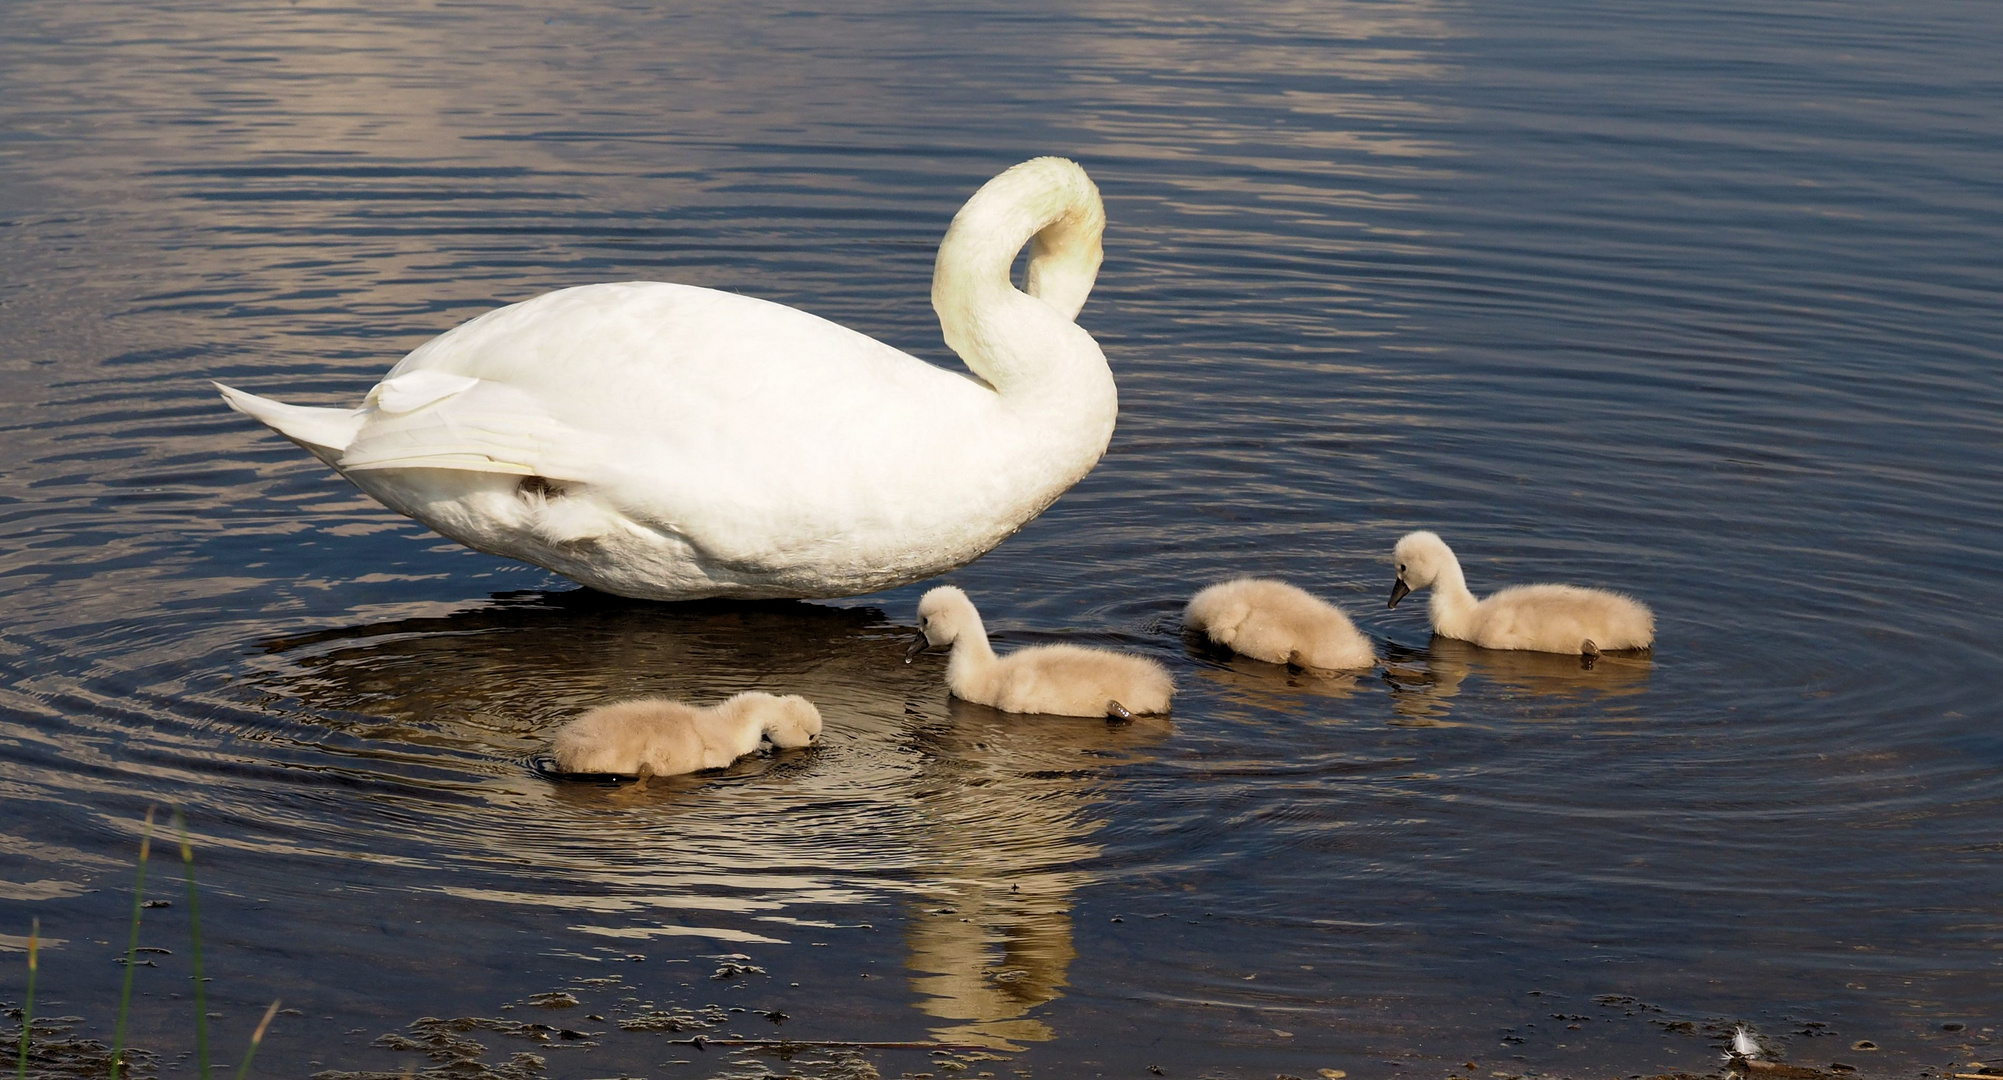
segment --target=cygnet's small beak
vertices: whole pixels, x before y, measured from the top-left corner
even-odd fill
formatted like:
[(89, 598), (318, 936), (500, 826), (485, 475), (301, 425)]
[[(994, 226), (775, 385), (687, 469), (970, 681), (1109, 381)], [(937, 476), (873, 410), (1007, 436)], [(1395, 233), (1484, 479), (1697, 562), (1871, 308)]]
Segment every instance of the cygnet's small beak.
[(927, 636), (921, 631), (916, 634), (905, 651), (904, 658), (905, 663), (909, 664), (921, 653), (927, 650), (931, 644)]
[(1412, 591), (1402, 578), (1397, 578), (1387, 604), (1387, 608), (1395, 608), (1404, 597)]

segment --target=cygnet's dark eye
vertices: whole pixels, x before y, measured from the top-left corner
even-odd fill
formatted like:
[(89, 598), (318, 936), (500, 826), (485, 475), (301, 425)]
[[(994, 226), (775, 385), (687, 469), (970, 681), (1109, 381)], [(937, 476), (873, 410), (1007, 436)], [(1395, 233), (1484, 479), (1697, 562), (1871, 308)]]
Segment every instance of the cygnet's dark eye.
[(1406, 569), (1405, 564), (1398, 564), (1397, 571), (1402, 574)]

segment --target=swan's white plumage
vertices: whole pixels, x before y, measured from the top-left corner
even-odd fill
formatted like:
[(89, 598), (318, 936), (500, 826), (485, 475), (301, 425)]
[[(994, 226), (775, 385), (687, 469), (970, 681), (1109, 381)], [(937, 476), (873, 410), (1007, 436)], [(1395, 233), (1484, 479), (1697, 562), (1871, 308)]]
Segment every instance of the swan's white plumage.
[(1246, 577), (1211, 585), (1197, 594), (1186, 607), (1185, 624), (1191, 629), (1204, 632), (1213, 643), (1259, 660), (1328, 671), (1370, 668), (1376, 663), (1375, 649), (1339, 607), (1281, 581)]
[(1172, 679), (1164, 666), (1148, 658), (1108, 650), (1064, 644), (1024, 647), (1004, 656), (995, 655), (973, 602), (956, 586), (940, 586), (927, 592), (917, 607), (923, 645), (952, 647), (946, 675), (949, 691), (961, 699), (1009, 712), (1085, 716), (1115, 715), (1114, 704), (1134, 714), (1166, 714), (1175, 688)]
[(822, 718), (813, 704), (800, 696), (745, 692), (705, 709), (662, 698), (638, 699), (593, 708), (567, 724), (554, 735), (551, 751), (558, 771), (569, 773), (670, 776), (726, 766), (755, 750), (766, 740), (783, 750), (810, 745), (822, 730)]
[(1506, 588), (1478, 601), (1467, 588), (1461, 567), (1449, 546), (1435, 533), (1419, 530), (1399, 539), (1392, 556), (1397, 578), (1390, 604), (1394, 607), (1406, 592), (1432, 588), (1428, 614), (1436, 633), (1487, 648), (1578, 654), (1646, 648), (1654, 641), (1654, 616), (1648, 607), (1634, 598), (1614, 591), (1565, 585), (1529, 585)]
[(364, 403), (375, 405), (380, 411), (391, 414), (412, 412), (479, 385), (481, 380), (472, 376), (453, 375), (431, 370), (414, 370), (403, 375), (384, 378), (367, 396)]
[[(987, 183), (957, 215), (939, 250), (932, 297), (946, 338), (978, 379), (946, 371), (814, 315), (751, 297), (667, 283), (632, 282), (565, 289), (486, 313), (422, 345), (397, 364), (356, 410), (298, 408), (220, 386), (226, 401), (312, 451), (376, 499), (471, 547), (536, 563), (608, 592), (655, 599), (852, 595), (934, 575), (969, 561), (1006, 538), (1090, 470), (1105, 448), (1118, 410), (1115, 386), (1097, 343), (1072, 321), (1097, 275), (1104, 218), (1097, 191), (1075, 163), (1047, 157), (1020, 164)], [(1026, 242), (1032, 251), (1027, 295), (1009, 284), (1009, 263)]]

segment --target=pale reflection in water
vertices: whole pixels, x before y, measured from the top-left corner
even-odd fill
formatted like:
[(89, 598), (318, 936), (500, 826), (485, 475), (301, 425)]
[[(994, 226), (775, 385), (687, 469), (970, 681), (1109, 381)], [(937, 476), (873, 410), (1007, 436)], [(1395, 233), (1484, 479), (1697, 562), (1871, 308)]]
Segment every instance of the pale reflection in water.
[[(1059, 996), (1076, 953), (1070, 912), (1101, 848), (1090, 841), (1108, 765), (1138, 760), (1173, 731), (1169, 720), (1149, 717), (1122, 726), (1092, 719), (1012, 715), (948, 699), (939, 658), (901, 663), (907, 629), (889, 624), (879, 611), (792, 603), (663, 605), (631, 603), (582, 592), (524, 597), (445, 617), (411, 619), (267, 642), (263, 688), (306, 705), (310, 720), (360, 742), (353, 752), (370, 757), (384, 742), (457, 756), (480, 794), (468, 805), (435, 808), (442, 862), (481, 870), (442, 887), (451, 896), (560, 909), (580, 916), (573, 930), (617, 941), (694, 935), (734, 943), (785, 943), (804, 928), (835, 925), (826, 909), (896, 900), (906, 909), (907, 965), (920, 1010), (943, 1021), (939, 1036), (1003, 1048), (1056, 1034), (1030, 1011)], [(528, 765), (558, 724), (584, 707), (625, 696), (653, 694), (707, 701), (750, 688), (807, 695), (827, 719), (820, 747), (743, 760), (729, 769), (637, 785), (543, 780)]]
[(1352, 699), (1365, 687), (1381, 688), (1380, 669), (1356, 671), (1319, 672), (1290, 665), (1273, 664), (1241, 655), (1210, 643), (1201, 633), (1184, 631), (1184, 643), (1193, 658), (1201, 662), (1196, 671), (1219, 691), (1222, 701), (1288, 714), (1320, 715), (1320, 705), (1328, 701)]
[(1394, 690), (1393, 711), (1410, 726), (1447, 725), (1452, 701), (1470, 679), (1482, 679), (1499, 687), (1503, 697), (1559, 701), (1606, 700), (1640, 694), (1646, 687), (1653, 666), (1650, 652), (1605, 654), (1589, 668), (1576, 656), (1516, 650), (1494, 650), (1435, 635), (1424, 652), (1394, 650), (1388, 658), (1385, 677)]
[(1099, 799), (1104, 762), (1138, 760), (1172, 733), (1171, 720), (1146, 716), (1124, 725), (1088, 718), (1014, 715), (951, 699), (943, 720), (929, 722), (918, 732), (918, 744), (933, 763), (916, 791), (925, 824), (918, 837), (933, 868), (922, 905), (907, 924), (908, 964), (925, 1013), (955, 1023), (934, 1030), (940, 1038), (1006, 1047), (1012, 1042), (1048, 1040), (1054, 1033), (1041, 1021), (1024, 1015), (1059, 994), (1074, 956), (1071, 913), (1075, 893), (1092, 881), (1083, 864), (1102, 850), (1086, 838), (1100, 826), (1085, 810)]

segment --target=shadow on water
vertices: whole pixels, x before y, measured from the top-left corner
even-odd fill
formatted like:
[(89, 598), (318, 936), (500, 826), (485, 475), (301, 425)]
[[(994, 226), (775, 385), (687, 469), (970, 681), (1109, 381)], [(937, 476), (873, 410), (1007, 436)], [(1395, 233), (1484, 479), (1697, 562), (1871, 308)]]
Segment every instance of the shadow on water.
[[(905, 916), (906, 965), (919, 1010), (940, 1021), (938, 1037), (1002, 1048), (1055, 1036), (1031, 1011), (1060, 995), (1075, 956), (1071, 911), (1101, 848), (1090, 840), (1112, 767), (1142, 760), (1173, 731), (1166, 718), (1117, 725), (1077, 718), (1011, 715), (949, 699), (942, 685), (943, 656), (902, 662), (908, 629), (890, 624), (879, 610), (787, 602), (654, 605), (582, 592), (508, 595), (477, 610), (264, 640), (256, 683), (274, 705), (286, 701), (357, 744), (432, 747), (487, 775), (485, 797), (437, 808), (430, 842), (448, 847), (443, 859), (481, 866), (489, 879), (454, 881), (442, 890), (458, 897), (590, 914), (584, 933), (626, 942), (680, 935), (772, 944), (803, 926), (826, 925), (826, 910), (894, 895)], [(596, 703), (645, 694), (709, 701), (747, 689), (803, 694), (820, 706), (828, 725), (817, 748), (746, 758), (730, 768), (640, 785), (543, 779), (527, 764), (562, 720)]]
[(561, 593), (503, 593), (493, 604), (440, 617), (415, 618), (264, 640), (260, 649), (283, 663), (261, 681), (268, 689), (310, 707), (321, 722), (367, 736), (514, 755), (537, 742), (569, 715), (610, 700), (659, 695), (707, 703), (749, 689), (805, 694), (836, 724), (850, 714), (897, 714), (925, 685), (898, 661), (903, 633), (874, 608), (842, 608), (793, 602), (650, 604), (580, 589)]

